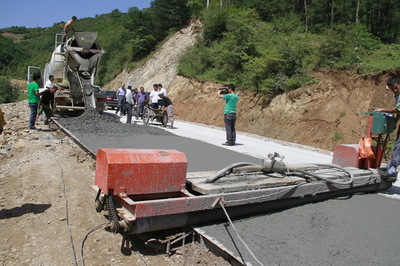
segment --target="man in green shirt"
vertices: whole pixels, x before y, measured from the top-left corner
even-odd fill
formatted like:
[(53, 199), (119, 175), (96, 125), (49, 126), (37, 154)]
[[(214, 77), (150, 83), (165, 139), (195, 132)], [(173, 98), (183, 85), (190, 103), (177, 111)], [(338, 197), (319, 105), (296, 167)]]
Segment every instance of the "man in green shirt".
[(236, 132), (235, 128), (236, 116), (236, 108), (238, 100), (238, 96), (235, 92), (235, 86), (232, 84), (228, 84), (227, 87), (227, 94), (222, 93), (225, 90), (220, 90), (218, 94), (219, 96), (220, 97), (226, 101), (224, 111), (224, 119), (226, 131), (226, 142), (221, 145), (231, 146), (234, 146), (236, 143)]
[(28, 102), (30, 109), (31, 113), (30, 114), (29, 125), (29, 129), (36, 129), (35, 125), (38, 107), (39, 102), (40, 98), (39, 87), (39, 82), (41, 77), (40, 73), (34, 73), (33, 77), (33, 81), (28, 84)]

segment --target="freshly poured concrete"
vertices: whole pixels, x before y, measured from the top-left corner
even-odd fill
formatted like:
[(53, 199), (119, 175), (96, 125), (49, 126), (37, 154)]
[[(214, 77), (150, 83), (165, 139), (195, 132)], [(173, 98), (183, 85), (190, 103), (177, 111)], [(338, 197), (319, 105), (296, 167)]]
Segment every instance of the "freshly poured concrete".
[[(261, 214), (259, 216), (233, 221), (240, 235), (258, 259), (265, 265), (400, 265), (400, 229), (400, 220), (399, 189), (398, 180), (392, 188), (377, 194), (356, 195), (352, 197), (328, 200), (323, 202), (308, 204), (277, 212)], [(100, 148), (140, 148), (175, 149), (186, 153), (189, 164), (189, 171), (200, 171), (217, 170), (232, 163), (246, 161), (259, 163), (264, 154), (276, 151), (286, 156), (286, 161), (292, 163), (306, 162), (321, 163), (329, 163), (332, 157), (329, 153), (288, 143), (283, 143), (238, 133), (237, 146), (227, 147), (219, 145), (224, 141), (224, 131), (195, 124), (176, 122), (176, 129), (165, 130), (156, 126), (152, 127), (141, 126), (139, 121), (130, 125), (115, 123), (107, 118), (85, 120), (84, 130), (78, 126), (74, 128), (72, 120), (71, 131), (94, 151)], [(258, 265), (241, 243), (230, 225), (221, 223), (196, 227), (214, 239), (239, 258), (243, 257), (247, 264)], [(63, 121), (66, 126), (70, 122)], [(103, 124), (103, 120), (109, 121)]]
[[(400, 222), (400, 206), (399, 201), (382, 197), (376, 194), (368, 194), (364, 195), (355, 195), (349, 198), (333, 199), (321, 202), (308, 204), (276, 212), (234, 221), (234, 225), (245, 242), (256, 257), (260, 261), (265, 265), (400, 265), (399, 246), (400, 232), (399, 228)], [(212, 237), (228, 250), (234, 253), (237, 258), (253, 265), (259, 265), (238, 238), (236, 233), (228, 222), (196, 227), (200, 231)]]

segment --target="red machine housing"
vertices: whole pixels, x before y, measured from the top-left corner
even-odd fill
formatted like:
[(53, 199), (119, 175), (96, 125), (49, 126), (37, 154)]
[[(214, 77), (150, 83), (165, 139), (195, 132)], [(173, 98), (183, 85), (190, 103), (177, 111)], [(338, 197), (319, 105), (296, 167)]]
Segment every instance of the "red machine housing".
[(133, 195), (158, 194), (163, 193), (178, 192), (185, 189), (187, 166), (187, 161), (184, 153), (174, 150), (159, 150), (137, 149), (99, 149), (97, 154), (95, 184), (106, 194), (111, 192), (114, 196), (122, 193)]
[(369, 114), (369, 120), (366, 133), (366, 137), (375, 142), (375, 145), (370, 145), (370, 150), (373, 156), (364, 156), (361, 152), (361, 140), (359, 144), (346, 144), (338, 145), (334, 148), (333, 163), (345, 167), (354, 167), (362, 169), (375, 168), (379, 167), (386, 149), (390, 134), (394, 131), (396, 125), (395, 118), (392, 114), (373, 112), (368, 112), (363, 114)]

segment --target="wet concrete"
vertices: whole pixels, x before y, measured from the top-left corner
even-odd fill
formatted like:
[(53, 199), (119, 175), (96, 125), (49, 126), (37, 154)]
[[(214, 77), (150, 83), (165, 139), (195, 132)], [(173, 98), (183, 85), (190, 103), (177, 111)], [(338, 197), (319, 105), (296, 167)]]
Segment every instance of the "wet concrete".
[[(400, 230), (398, 230), (400, 218), (400, 205), (398, 200), (389, 199), (376, 194), (367, 194), (363, 195), (355, 195), (350, 198), (334, 199), (292, 208), (286, 210), (234, 221), (234, 225), (237, 229), (240, 235), (259, 261), (266, 265), (400, 265)], [(226, 223), (221, 223), (196, 227), (213, 237), (222, 245), (235, 254), (236, 257), (244, 259), (248, 264), (259, 265), (239, 240), (236, 233), (231, 226)]]
[[(356, 195), (351, 198), (333, 199), (317, 203), (305, 205), (277, 212), (264, 214), (254, 217), (234, 221), (235, 225), (245, 242), (249, 245), (250, 249), (264, 265), (400, 265), (400, 247), (398, 239), (400, 239), (400, 206), (399, 201), (376, 194)], [(94, 151), (100, 148), (134, 148), (175, 149), (185, 153), (189, 162), (188, 171), (196, 171), (219, 170), (223, 167), (232, 163), (244, 161), (260, 163), (260, 159), (199, 141), (177, 136), (157, 127), (131, 124), (126, 125), (116, 121), (111, 117), (87, 113), (80, 117), (58, 120), (64, 126)], [(245, 261), (253, 265), (258, 265), (238, 239), (232, 228), (225, 223), (221, 223), (198, 227), (211, 236), (239, 257), (243, 257)]]
[(103, 148), (152, 149), (174, 149), (185, 153), (188, 163), (188, 171), (217, 171), (233, 163), (240, 162), (250, 162), (260, 164), (261, 160), (251, 156), (232, 151), (213, 145), (183, 137), (177, 136), (167, 131), (160, 127), (135, 124), (123, 124), (108, 115), (101, 115), (96, 112), (85, 111), (84, 114), (78, 117), (62, 118), (56, 120), (88, 147), (93, 152), (97, 153), (98, 149)]

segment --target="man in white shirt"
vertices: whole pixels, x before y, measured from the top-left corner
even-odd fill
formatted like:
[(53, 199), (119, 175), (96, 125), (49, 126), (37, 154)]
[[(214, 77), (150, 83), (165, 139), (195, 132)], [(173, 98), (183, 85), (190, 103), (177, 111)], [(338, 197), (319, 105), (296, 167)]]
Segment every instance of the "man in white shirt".
[(158, 95), (159, 95), (158, 84), (154, 84), (153, 86), (153, 90), (150, 94), (150, 100), (151, 104), (150, 105), (152, 108), (157, 109), (159, 108), (159, 104), (158, 102), (160, 99)]
[(54, 87), (54, 82), (53, 84), (54, 80), (54, 76), (53, 75), (49, 75), (49, 80), (46, 82), (45, 87), (45, 88), (50, 90), (51, 89)]
[(165, 88), (163, 88), (162, 84), (158, 84), (159, 93), (162, 93), (166, 98), (167, 96), (167, 92)]
[(129, 86), (128, 87), (126, 90), (125, 100), (126, 100), (125, 108), (127, 115), (127, 124), (130, 124), (132, 119), (132, 109), (134, 105), (134, 101), (131, 88), (133, 87)]
[(118, 106), (116, 111), (116, 115), (120, 110), (120, 115), (125, 115), (125, 98), (126, 92), (125, 85), (126, 84), (122, 83), (120, 89), (119, 87), (116, 93), (116, 97), (118, 101)]

